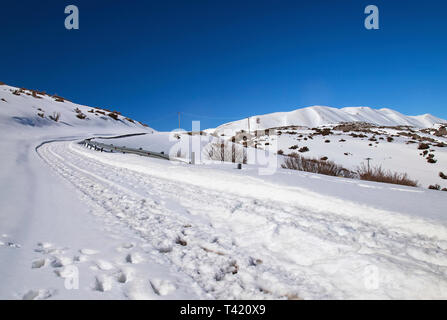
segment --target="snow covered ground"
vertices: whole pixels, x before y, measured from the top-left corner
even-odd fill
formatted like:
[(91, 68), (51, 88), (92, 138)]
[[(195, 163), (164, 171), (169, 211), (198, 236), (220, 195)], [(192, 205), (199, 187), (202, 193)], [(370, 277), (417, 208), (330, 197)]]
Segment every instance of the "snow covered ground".
[[(12, 95), (9, 87), (0, 85), (0, 102), (1, 154), (0, 179), (2, 186), (0, 197), (0, 298), (5, 299), (270, 299), (447, 299), (447, 241), (446, 192), (333, 177), (281, 169), (270, 175), (258, 175), (258, 165), (245, 165), (238, 171), (233, 164), (189, 164), (125, 154), (95, 152), (77, 143), (87, 137), (147, 132), (137, 138), (165, 147), (167, 135), (127, 120), (88, 114), (90, 120), (76, 118), (76, 105), (66, 102), (55, 102), (52, 97), (35, 98), (26, 94)], [(40, 107), (62, 114), (65, 124), (35, 115)]]

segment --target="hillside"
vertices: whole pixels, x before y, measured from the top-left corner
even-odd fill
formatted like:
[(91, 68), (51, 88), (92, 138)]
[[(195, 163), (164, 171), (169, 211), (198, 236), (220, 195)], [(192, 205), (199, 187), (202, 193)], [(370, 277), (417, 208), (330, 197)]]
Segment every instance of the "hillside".
[(309, 107), (285, 113), (275, 113), (250, 117), (250, 132), (248, 132), (248, 119), (240, 120), (222, 125), (215, 129), (214, 135), (228, 140), (232, 139), (247, 146), (276, 153), (285, 157), (297, 154), (309, 158), (333, 162), (348, 170), (355, 171), (362, 166), (366, 166), (368, 157), (371, 166), (402, 174), (406, 173), (412, 180), (416, 180), (419, 186), (424, 188), (439, 185), (440, 189), (447, 188), (447, 181), (439, 174), (447, 172), (447, 121), (427, 114), (419, 116), (407, 116), (390, 109), (377, 110), (365, 107), (336, 109), (327, 107)]
[(24, 130), (31, 128), (39, 128), (45, 130), (50, 130), (53, 134), (57, 132), (90, 132), (108, 130), (117, 131), (137, 131), (151, 132), (155, 131), (146, 125), (122, 115), (118, 111), (110, 110), (103, 108), (80, 105), (69, 101), (62, 97), (55, 95), (50, 95), (45, 92), (14, 87), (2, 84), (0, 87), (0, 126), (5, 127), (14, 128)]

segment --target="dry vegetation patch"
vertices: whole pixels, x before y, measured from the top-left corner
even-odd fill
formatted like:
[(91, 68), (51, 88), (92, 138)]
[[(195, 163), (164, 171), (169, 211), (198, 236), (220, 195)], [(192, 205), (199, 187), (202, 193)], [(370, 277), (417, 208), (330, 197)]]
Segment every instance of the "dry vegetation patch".
[(302, 171), (323, 174), (333, 176), (340, 176), (350, 178), (354, 178), (354, 173), (331, 161), (321, 160), (322, 159), (308, 158), (304, 157), (296, 153), (292, 153), (286, 158), (284, 162), (281, 166), (283, 168)]
[(385, 170), (380, 166), (375, 166), (371, 168), (367, 168), (363, 163), (357, 170), (357, 172), (361, 180), (365, 180), (379, 182), (403, 185), (415, 187), (418, 185), (418, 182), (409, 178), (407, 173), (401, 173), (393, 172), (389, 170)]

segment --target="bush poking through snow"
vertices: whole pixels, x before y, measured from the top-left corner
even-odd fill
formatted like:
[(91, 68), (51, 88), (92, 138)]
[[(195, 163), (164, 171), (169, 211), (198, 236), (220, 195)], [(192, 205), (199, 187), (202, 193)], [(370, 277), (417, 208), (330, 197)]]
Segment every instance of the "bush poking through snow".
[(353, 178), (354, 174), (350, 171), (335, 163), (331, 161), (322, 160), (316, 159), (306, 158), (296, 153), (292, 153), (287, 157), (282, 165), (281, 164), (282, 168), (322, 174), (333, 176), (340, 176), (349, 178)]
[(395, 184), (416, 187), (419, 183), (415, 180), (413, 180), (408, 177), (407, 173), (400, 173), (389, 171), (391, 170), (385, 171), (381, 166), (377, 166), (369, 168), (366, 167), (364, 163), (356, 170), (361, 180), (365, 180), (379, 182)]
[(280, 149), (280, 150), (277, 151), (278, 156), (279, 155), (283, 155), (284, 153), (284, 151)]
[(439, 177), (442, 179), (447, 179), (447, 177), (443, 172), (439, 172)]
[(441, 189), (440, 185), (436, 184), (434, 185), (429, 185), (428, 189), (435, 190), (439, 190)]
[(394, 140), (394, 138), (388, 136), (386, 139), (387, 139), (387, 142), (393, 142)]
[(187, 242), (179, 237), (176, 239), (176, 244), (178, 244), (182, 246), (186, 246), (187, 244)]
[(108, 116), (115, 120), (118, 120), (119, 118), (118, 114), (113, 112), (112, 112), (108, 114)]
[(32, 94), (33, 99), (34, 98), (40, 99), (42, 98), (37, 95), (39, 93), (37, 91), (33, 90), (31, 90)]
[(63, 102), (66, 100), (64, 98), (56, 95), (52, 96), (54, 97), (56, 102)]
[(219, 141), (221, 142), (216, 142), (208, 144), (203, 151), (205, 155), (209, 160), (213, 160), (225, 162), (241, 163), (246, 164), (247, 162), (247, 156), (245, 150), (241, 145), (233, 143), (226, 141)]
[(76, 108), (75, 111), (77, 113), (76, 117), (80, 119), (85, 119), (87, 116), (83, 113), (82, 112), (79, 108)]
[(429, 145), (425, 143), (421, 143), (418, 145), (418, 149), (421, 150), (429, 149)]
[(49, 118), (54, 121), (57, 122), (59, 121), (61, 114), (58, 112), (54, 112), (53, 115), (50, 115)]
[(310, 149), (306, 146), (303, 147), (298, 150), (298, 151), (302, 153), (310, 151), (308, 150)]

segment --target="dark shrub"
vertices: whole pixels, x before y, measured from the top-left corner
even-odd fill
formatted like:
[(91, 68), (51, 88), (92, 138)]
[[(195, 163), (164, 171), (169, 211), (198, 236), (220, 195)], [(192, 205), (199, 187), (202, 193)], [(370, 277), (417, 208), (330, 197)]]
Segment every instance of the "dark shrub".
[(302, 147), (298, 150), (298, 151), (302, 153), (310, 151), (308, 150), (310, 149), (306, 146)]
[(63, 102), (66, 100), (64, 98), (56, 95), (52, 96), (54, 97), (56, 102)]
[(420, 150), (429, 149), (429, 145), (425, 143), (421, 143), (418, 145), (418, 149)]
[(434, 185), (429, 185), (428, 189), (435, 190), (439, 190), (441, 189), (440, 185), (436, 184)]
[(394, 140), (394, 138), (390, 137), (385, 138), (387, 139), (387, 142), (393, 142)]
[(37, 95), (38, 93), (38, 92), (33, 90), (31, 91), (32, 93), (32, 97), (39, 99), (40, 99), (42, 98)]
[(427, 161), (429, 163), (433, 164), (437, 162), (438, 161), (432, 158), (428, 158)]
[(443, 172), (439, 172), (439, 177), (443, 179), (447, 179), (447, 177)]
[(306, 158), (296, 153), (292, 153), (286, 158), (284, 162), (281, 166), (283, 168), (289, 169), (309, 172), (323, 174), (333, 176), (340, 176), (350, 178), (354, 178), (355, 174), (339, 165), (338, 165), (331, 161), (325, 161), (316, 159)]
[(112, 112), (108, 114), (108, 116), (115, 120), (118, 120), (119, 119), (118, 114)]
[(284, 151), (280, 149), (280, 150), (277, 151), (278, 156), (279, 155), (283, 155), (284, 153)]
[(322, 157), (321, 156), (320, 160), (324, 161), (328, 160), (328, 157), (326, 156)]
[(330, 143), (330, 140), (326, 140), (323, 142), (327, 143)]
[(292, 150), (298, 149), (298, 145), (294, 145), (290, 147), (288, 148)]
[(412, 180), (408, 177), (407, 173), (401, 173), (386, 171), (379, 166), (368, 168), (363, 164), (357, 169), (358, 176), (359, 175), (361, 180), (365, 180), (379, 182), (403, 185), (415, 187), (417, 186), (417, 181)]

